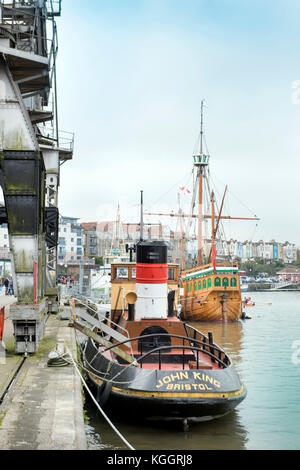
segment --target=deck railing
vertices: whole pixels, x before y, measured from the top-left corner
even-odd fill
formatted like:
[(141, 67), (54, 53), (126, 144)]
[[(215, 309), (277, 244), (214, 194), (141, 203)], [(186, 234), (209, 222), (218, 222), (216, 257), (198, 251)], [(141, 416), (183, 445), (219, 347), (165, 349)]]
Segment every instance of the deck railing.
[[(146, 358), (153, 354), (158, 354), (158, 358), (159, 370), (161, 370), (162, 358), (161, 352), (170, 352), (175, 349), (182, 350), (182, 362), (183, 370), (185, 367), (185, 351), (187, 350), (198, 353), (194, 357), (198, 369), (200, 365), (199, 356), (199, 352), (203, 353), (211, 358), (211, 362), (216, 363), (221, 367), (225, 368), (229, 366), (230, 362), (229, 358), (223, 350), (211, 342), (210, 342), (208, 338), (203, 335), (205, 341), (186, 336), (164, 333), (156, 333), (152, 334), (131, 338), (125, 341), (119, 342), (105, 349), (103, 353), (112, 350), (116, 347), (118, 347), (130, 342), (148, 338), (156, 338), (160, 337), (182, 339), (182, 345), (177, 344), (175, 345), (165, 345), (156, 347), (145, 353), (144, 355), (142, 350), (140, 356), (135, 360), (142, 366)], [(167, 357), (170, 357), (169, 353)], [(188, 345), (185, 344), (187, 341)]]

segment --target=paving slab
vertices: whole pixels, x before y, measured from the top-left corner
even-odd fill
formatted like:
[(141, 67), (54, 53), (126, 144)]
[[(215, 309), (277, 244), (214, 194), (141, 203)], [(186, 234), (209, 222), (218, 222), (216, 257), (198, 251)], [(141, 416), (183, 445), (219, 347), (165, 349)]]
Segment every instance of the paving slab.
[[(52, 314), (47, 321), (44, 337), (36, 354), (27, 357), (11, 389), (4, 398), (0, 412), (0, 450), (86, 450), (87, 446), (84, 419), (81, 382), (72, 364), (65, 367), (47, 367), (49, 352), (55, 348), (57, 341), (63, 341), (70, 351), (75, 360), (77, 356), (77, 351), (75, 333), (74, 329), (68, 327), (68, 320), (62, 320)], [(4, 373), (13, 374), (14, 369), (23, 358), (12, 355), (6, 358), (6, 364), (0, 365), (0, 386), (4, 387)], [(9, 312), (7, 312), (7, 327), (4, 340), (10, 340)]]

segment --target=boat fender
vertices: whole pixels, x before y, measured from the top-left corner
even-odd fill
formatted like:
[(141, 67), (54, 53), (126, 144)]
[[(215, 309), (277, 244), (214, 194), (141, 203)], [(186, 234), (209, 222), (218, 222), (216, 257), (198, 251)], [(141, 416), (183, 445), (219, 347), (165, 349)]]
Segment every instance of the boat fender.
[(112, 388), (112, 384), (104, 381), (102, 385), (98, 387), (97, 391), (97, 395), (96, 399), (100, 406), (105, 406), (105, 405), (107, 402)]

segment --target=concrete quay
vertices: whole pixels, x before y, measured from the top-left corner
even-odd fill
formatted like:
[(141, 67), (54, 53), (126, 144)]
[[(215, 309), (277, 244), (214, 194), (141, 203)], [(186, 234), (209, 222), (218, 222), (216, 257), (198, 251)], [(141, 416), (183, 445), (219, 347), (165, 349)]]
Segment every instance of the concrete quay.
[[(6, 296), (0, 296), (0, 306), (6, 305), (5, 318), (4, 341), (7, 351), (5, 358), (0, 358), (0, 450), (87, 450), (87, 442), (84, 421), (81, 381), (73, 365), (68, 365), (64, 367), (47, 367), (49, 353), (53, 350), (58, 342), (64, 342), (76, 361), (77, 354), (75, 330), (68, 326), (68, 319), (59, 319), (61, 315), (51, 315), (47, 320), (44, 337), (36, 354), (28, 356), (25, 361), (22, 356), (14, 354), (13, 330), (9, 315), (9, 305), (16, 299)], [(18, 369), (20, 369), (9, 391), (5, 393), (7, 386), (11, 381)], [(68, 317), (67, 313), (62, 318)]]

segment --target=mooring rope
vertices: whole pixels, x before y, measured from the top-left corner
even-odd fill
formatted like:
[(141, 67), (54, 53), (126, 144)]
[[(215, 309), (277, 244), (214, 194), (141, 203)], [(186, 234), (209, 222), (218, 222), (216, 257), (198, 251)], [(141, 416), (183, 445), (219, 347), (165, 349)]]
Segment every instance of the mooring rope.
[(104, 412), (97, 401), (96, 400), (93, 395), (81, 374), (68, 348), (66, 348), (67, 353), (68, 353), (71, 360), (76, 371), (79, 376), (81, 381), (92, 399), (95, 404), (101, 413), (108, 423), (116, 433), (127, 446), (130, 450), (135, 450), (131, 445), (122, 435), (119, 431), (110, 420), (106, 414)]

